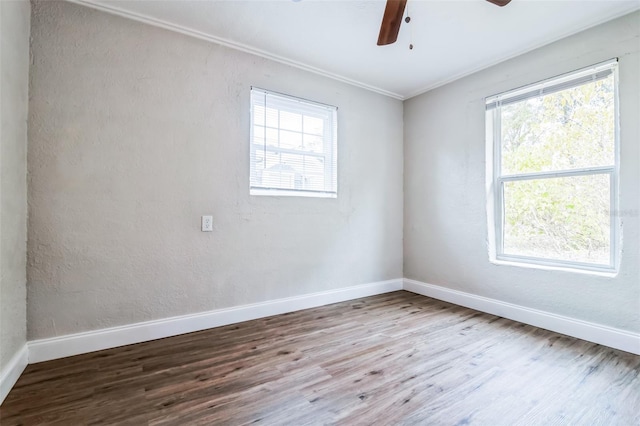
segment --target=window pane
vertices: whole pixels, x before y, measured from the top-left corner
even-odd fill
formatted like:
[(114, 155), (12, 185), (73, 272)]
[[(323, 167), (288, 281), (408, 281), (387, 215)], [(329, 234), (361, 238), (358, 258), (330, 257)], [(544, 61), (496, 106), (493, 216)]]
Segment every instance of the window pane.
[(280, 128), (283, 129), (295, 131), (300, 132), (302, 131), (302, 115), (289, 112), (285, 111), (280, 111)]
[(278, 147), (279, 144), (278, 131), (279, 130), (275, 129), (266, 128), (266, 142), (267, 146)]
[(318, 136), (305, 134), (304, 137), (304, 148), (306, 151), (318, 153), (324, 153), (324, 142), (322, 137)]
[(280, 133), (280, 147), (282, 148), (299, 150), (302, 149), (302, 134), (297, 132), (281, 130)]
[(262, 177), (262, 172), (265, 167), (265, 153), (262, 146), (254, 146), (251, 155), (251, 159), (253, 166), (250, 171), (250, 185), (259, 185), (261, 181)]
[(264, 139), (266, 132), (265, 127), (259, 126), (254, 126), (253, 131), (253, 143), (257, 144), (261, 144), (264, 145)]
[(610, 261), (610, 174), (605, 174), (504, 182), (504, 254), (608, 265)]
[(312, 190), (318, 190), (320, 191), (325, 190), (324, 159), (325, 158), (312, 156), (304, 156), (304, 183), (305, 189)]
[(282, 153), (280, 154), (272, 154), (278, 157), (278, 163), (269, 166), (263, 174), (263, 183), (270, 187), (276, 187), (290, 189), (302, 189), (302, 174), (300, 173), (302, 160), (302, 156), (291, 154)]
[(324, 120), (320, 118), (308, 116), (304, 116), (304, 132), (308, 134), (318, 135), (322, 135), (324, 132)]
[(278, 109), (268, 107), (265, 111), (265, 116), (266, 124), (268, 127), (277, 128), (278, 126), (279, 113)]
[(324, 180), (324, 158), (320, 157), (310, 156), (304, 156), (304, 171), (305, 175), (320, 175)]
[(511, 174), (572, 169), (589, 167), (614, 165), (615, 161), (614, 79), (613, 74), (605, 79), (543, 96), (503, 106), (499, 109), (501, 116), (501, 126), (502, 174)]
[(263, 105), (255, 104), (253, 107), (253, 122), (255, 125), (264, 126), (265, 124), (265, 108)]
[(261, 145), (260, 147), (256, 147), (255, 151), (254, 152), (254, 158), (253, 160), (255, 163), (257, 171), (265, 168), (265, 152)]
[(280, 155), (279, 153), (267, 150), (266, 153), (266, 157), (265, 168), (268, 169), (272, 169), (279, 165), (280, 163)]
[(282, 165), (285, 165), (289, 169), (293, 170), (297, 173), (303, 173), (303, 162), (304, 156), (302, 155), (296, 154), (282, 153), (281, 156), (281, 161)]
[(252, 184), (270, 187), (284, 187), (292, 189), (316, 190), (325, 191), (325, 169), (324, 158), (320, 157), (286, 153), (280, 153), (267, 150), (265, 159), (265, 151), (261, 149), (256, 149), (255, 154), (256, 173), (252, 178)]
[(275, 169), (267, 169), (262, 172), (262, 177), (261, 186), (269, 188), (297, 189), (296, 184), (296, 175), (293, 171), (281, 168)]

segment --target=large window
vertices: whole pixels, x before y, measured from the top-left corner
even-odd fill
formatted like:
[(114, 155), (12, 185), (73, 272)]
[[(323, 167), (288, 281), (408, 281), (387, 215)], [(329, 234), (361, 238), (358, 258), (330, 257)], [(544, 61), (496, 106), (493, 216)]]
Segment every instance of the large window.
[(332, 197), (337, 197), (337, 108), (252, 87), (251, 92), (250, 193), (254, 195), (282, 195)]
[(543, 82), (488, 98), (486, 102), (489, 151), (490, 197), (490, 238), (493, 260), (526, 263), (601, 271), (616, 270), (618, 229), (616, 210), (618, 173), (617, 122), (617, 60), (598, 65)]

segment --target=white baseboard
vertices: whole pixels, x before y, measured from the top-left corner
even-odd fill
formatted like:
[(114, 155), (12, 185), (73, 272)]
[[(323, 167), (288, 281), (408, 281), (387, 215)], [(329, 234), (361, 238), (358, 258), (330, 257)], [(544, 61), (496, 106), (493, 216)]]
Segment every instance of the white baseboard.
[(8, 364), (0, 372), (0, 405), (4, 400), (9, 392), (15, 384), (26, 367), (28, 363), (28, 350), (27, 345), (24, 345), (10, 360)]
[(193, 332), (226, 325), (330, 304), (399, 290), (403, 289), (403, 280), (399, 279), (371, 283), (333, 290), (280, 299), (258, 303), (163, 319), (51, 338), (32, 341), (28, 342), (29, 363), (35, 363), (126, 345)]
[(27, 351), (29, 364), (172, 336), (206, 329), (330, 304), (404, 289), (411, 292), (434, 298), (575, 337), (640, 355), (640, 334), (634, 333), (529, 308), (409, 279), (395, 279), (252, 304), (163, 319), (28, 342), (27, 348), (22, 350), (2, 373), (0, 385), (0, 396), (4, 397), (26, 365)]
[(588, 341), (640, 355), (640, 334), (635, 333), (550, 313), (467, 293), (409, 279), (404, 279), (404, 290), (502, 317), (578, 338)]

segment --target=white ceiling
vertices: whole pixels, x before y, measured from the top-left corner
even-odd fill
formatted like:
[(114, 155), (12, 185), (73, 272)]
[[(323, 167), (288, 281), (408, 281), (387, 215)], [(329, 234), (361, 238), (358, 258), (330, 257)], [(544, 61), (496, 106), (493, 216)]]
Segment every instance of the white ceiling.
[(401, 99), (405, 99), (499, 62), (640, 8), (640, 0), (619, 1), (615, 0), (514, 0), (502, 9), (483, 0), (408, 0), (407, 7), (412, 20), (408, 25), (403, 22), (397, 43), (387, 46), (377, 46), (376, 42), (386, 0), (234, 0), (69, 0), (207, 39), (327, 75)]

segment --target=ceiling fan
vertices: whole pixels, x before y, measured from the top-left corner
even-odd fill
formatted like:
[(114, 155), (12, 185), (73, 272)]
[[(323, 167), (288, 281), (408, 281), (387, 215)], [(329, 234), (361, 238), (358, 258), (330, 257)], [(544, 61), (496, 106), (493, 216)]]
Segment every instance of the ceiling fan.
[[(379, 35), (377, 45), (381, 46), (394, 43), (397, 39), (407, 0), (387, 0)], [(501, 7), (506, 5), (512, 0), (486, 0), (489, 2)]]

